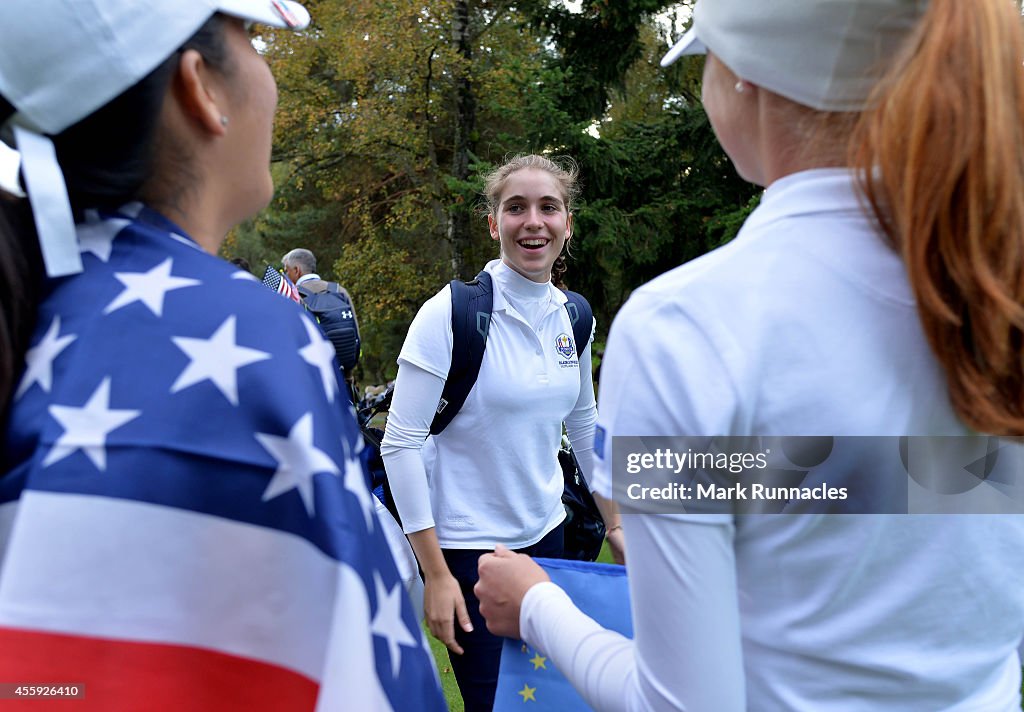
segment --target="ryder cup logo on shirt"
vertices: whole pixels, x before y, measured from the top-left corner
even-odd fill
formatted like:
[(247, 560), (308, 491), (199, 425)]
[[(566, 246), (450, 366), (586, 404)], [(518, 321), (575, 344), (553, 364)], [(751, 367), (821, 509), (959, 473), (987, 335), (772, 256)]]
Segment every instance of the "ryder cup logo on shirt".
[(575, 349), (571, 337), (563, 332), (556, 339), (556, 351), (565, 358), (572, 358), (575, 354)]

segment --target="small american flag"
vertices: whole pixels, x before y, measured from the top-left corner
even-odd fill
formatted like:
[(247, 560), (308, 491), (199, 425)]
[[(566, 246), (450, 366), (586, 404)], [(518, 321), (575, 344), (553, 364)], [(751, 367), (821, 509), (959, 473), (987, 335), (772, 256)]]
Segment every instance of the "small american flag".
[(265, 271), (262, 282), (266, 286), (284, 296), (298, 303), (301, 303), (301, 297), (296, 288), (287, 277), (268, 264)]

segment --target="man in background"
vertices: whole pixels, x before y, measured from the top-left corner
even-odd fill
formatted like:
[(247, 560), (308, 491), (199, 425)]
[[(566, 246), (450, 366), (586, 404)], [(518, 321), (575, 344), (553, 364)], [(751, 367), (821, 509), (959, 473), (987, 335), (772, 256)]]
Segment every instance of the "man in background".
[(360, 342), (357, 319), (351, 297), (345, 289), (336, 283), (323, 280), (316, 272), (316, 257), (310, 250), (296, 247), (281, 258), (285, 275), (296, 285), (304, 306), (313, 314), (325, 336), (334, 346), (338, 365), (344, 372), (347, 380), (352, 381), (352, 371), (358, 361), (360, 352)]

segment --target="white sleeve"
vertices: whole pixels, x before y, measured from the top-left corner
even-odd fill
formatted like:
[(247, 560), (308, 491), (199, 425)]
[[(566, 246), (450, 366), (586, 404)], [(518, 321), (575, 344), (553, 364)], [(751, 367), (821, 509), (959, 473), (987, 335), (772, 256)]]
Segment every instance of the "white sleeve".
[(592, 373), (590, 369), (593, 335), (579, 359), (580, 367), (580, 392), (575, 406), (565, 420), (566, 430), (582, 472), (589, 486), (593, 489), (592, 481), (593, 459), (594, 429), (597, 419), (597, 412)]
[(731, 525), (678, 520), (669, 516), (636, 515), (624, 518), (634, 625), (634, 641), (607, 630), (579, 611), (560, 588), (551, 583), (533, 586), (524, 598), (520, 618), (522, 638), (550, 658), (593, 709), (618, 712), (744, 712), (746, 705)]
[(388, 475), (388, 480), (406, 534), (434, 527), (428, 481), (420, 451), (426, 438), (446, 380), (400, 358), (392, 403), (381, 447), (381, 453)]
[(442, 379), (447, 379), (451, 364), (453, 343), (451, 291), (450, 286), (446, 286), (422, 305), (410, 326), (398, 358), (399, 363), (405, 361), (433, 374)]
[[(746, 708), (739, 611), (733, 543), (735, 530), (730, 515), (658, 515), (631, 513), (627, 503), (620, 502), (625, 533), (635, 640), (628, 641), (603, 629), (545, 586), (532, 589), (524, 601), (520, 620), (523, 638), (548, 655), (594, 709), (621, 711), (743, 712)], [(719, 350), (699, 326), (654, 293), (632, 298), (620, 312), (612, 328), (602, 368), (594, 482), (591, 486), (605, 496), (612, 496), (610, 437), (622, 435), (714, 435), (733, 432), (739, 393)], [(650, 323), (672, 324), (671, 336), (650, 333)]]

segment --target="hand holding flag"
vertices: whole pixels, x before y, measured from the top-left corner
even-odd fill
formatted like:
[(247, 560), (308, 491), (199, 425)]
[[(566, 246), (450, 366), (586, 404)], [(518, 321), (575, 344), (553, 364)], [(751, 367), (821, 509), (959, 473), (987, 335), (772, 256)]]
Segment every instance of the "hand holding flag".
[(552, 579), (530, 556), (515, 553), (498, 543), (494, 553), (481, 556), (479, 563), (480, 581), (474, 586), (474, 593), (480, 600), (480, 611), (487, 621), (487, 627), (493, 634), (510, 638), (520, 638), (519, 620), (522, 601), (527, 592), (534, 584)]
[(287, 276), (282, 274), (271, 266), (267, 265), (262, 281), (265, 286), (288, 298), (297, 303), (301, 303), (301, 297), (293, 283), (289, 280)]
[[(516, 601), (514, 619), (515, 635), (519, 636), (519, 611), (522, 598), (517, 589), (526, 590), (540, 580), (551, 580), (568, 594), (577, 608), (607, 629), (632, 637), (632, 625), (626, 567), (610, 564), (548, 559), (534, 559), (507, 551), (481, 557), (482, 597), (480, 583), (476, 589), (483, 611), (485, 596), (490, 609), (485, 614), (490, 631), (502, 634), (505, 630), (495, 630), (495, 625), (502, 626), (508, 621), (503, 613), (493, 620), (492, 615), (502, 597)], [(519, 712), (527, 701), (532, 712), (584, 712), (591, 709), (544, 651), (538, 650), (520, 639), (506, 638), (503, 647), (494, 707), (494, 712)], [(506, 577), (528, 576), (530, 581), (514, 582)], [(511, 613), (511, 605), (506, 612)]]

